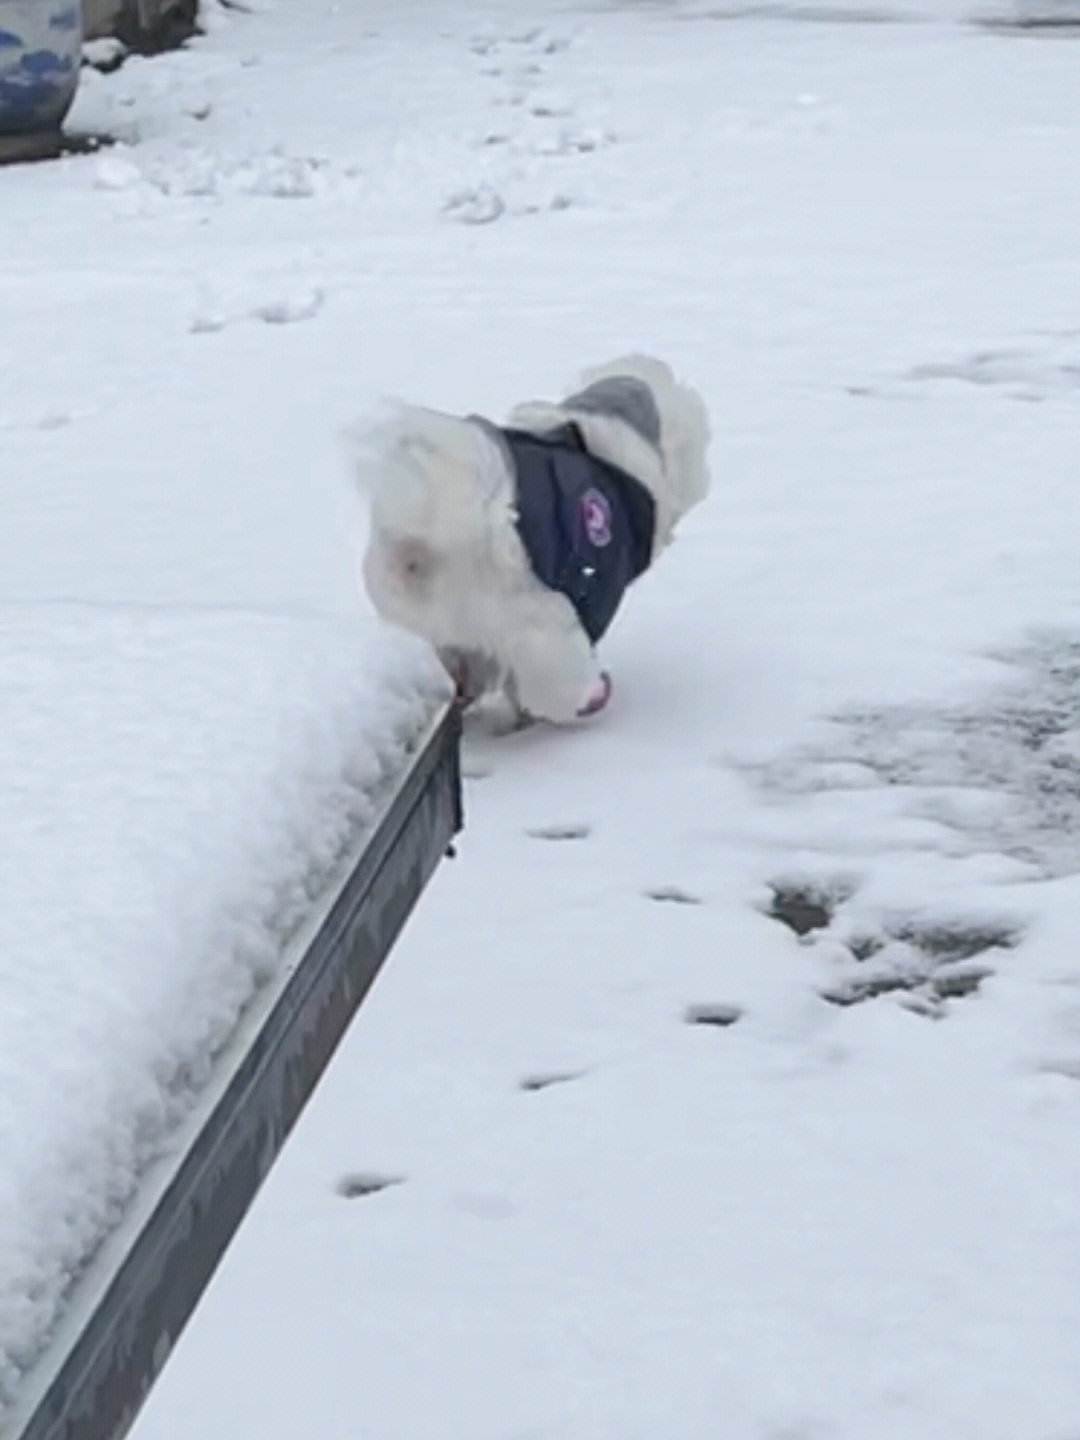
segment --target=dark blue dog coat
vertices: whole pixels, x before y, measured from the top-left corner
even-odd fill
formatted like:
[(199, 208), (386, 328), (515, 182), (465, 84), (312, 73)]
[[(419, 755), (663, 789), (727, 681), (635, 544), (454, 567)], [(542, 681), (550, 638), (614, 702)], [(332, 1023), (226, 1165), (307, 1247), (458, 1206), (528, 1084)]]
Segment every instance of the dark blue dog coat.
[(571, 422), (540, 434), (499, 427), (497, 436), (509, 452), (516, 474), (516, 525), (534, 571), (544, 584), (566, 595), (593, 643), (606, 631), (628, 584), (646, 569), (651, 558), (655, 527), (655, 504), (649, 491), (632, 476), (588, 453), (578, 426)]

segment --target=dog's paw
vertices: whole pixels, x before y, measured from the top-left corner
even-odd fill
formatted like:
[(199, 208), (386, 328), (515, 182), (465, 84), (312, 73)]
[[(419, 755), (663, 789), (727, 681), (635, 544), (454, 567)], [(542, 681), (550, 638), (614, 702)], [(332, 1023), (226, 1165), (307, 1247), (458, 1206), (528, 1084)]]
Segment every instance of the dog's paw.
[(467, 650), (454, 647), (442, 647), (439, 651), (440, 660), (450, 676), (455, 688), (455, 703), (463, 710), (471, 706), (494, 685), (498, 672), (495, 662), (478, 650)]
[(586, 694), (583, 705), (577, 712), (580, 717), (587, 717), (596, 714), (606, 706), (612, 696), (612, 683), (608, 672), (601, 672), (598, 678), (592, 684)]

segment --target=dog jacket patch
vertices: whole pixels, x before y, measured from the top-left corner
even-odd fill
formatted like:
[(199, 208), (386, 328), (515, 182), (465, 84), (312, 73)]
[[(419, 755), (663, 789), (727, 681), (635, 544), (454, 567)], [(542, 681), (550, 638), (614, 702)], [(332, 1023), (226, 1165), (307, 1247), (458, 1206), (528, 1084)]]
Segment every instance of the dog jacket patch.
[(597, 641), (610, 624), (627, 585), (647, 568), (651, 557), (655, 525), (655, 504), (648, 490), (628, 474), (588, 453), (577, 425), (570, 423), (539, 435), (519, 430), (499, 430), (499, 435), (509, 451), (516, 473), (518, 531), (535, 574), (544, 584), (567, 595), (591, 641)]

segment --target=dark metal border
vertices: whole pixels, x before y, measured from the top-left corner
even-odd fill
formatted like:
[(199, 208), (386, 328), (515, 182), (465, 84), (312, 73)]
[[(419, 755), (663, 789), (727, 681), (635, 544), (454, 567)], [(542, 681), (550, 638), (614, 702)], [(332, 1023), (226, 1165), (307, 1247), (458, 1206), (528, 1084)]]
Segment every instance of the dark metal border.
[(66, 1349), (60, 1336), (29, 1377), (17, 1402), (11, 1440), (116, 1440), (128, 1429), (253, 1198), (423, 888), (462, 823), (457, 711), (450, 707), (434, 723), (310, 941), (232, 1066), (211, 1087), (213, 1097), (192, 1138), (147, 1206), (148, 1216), (124, 1253), (87, 1296), (73, 1296), (76, 1332)]

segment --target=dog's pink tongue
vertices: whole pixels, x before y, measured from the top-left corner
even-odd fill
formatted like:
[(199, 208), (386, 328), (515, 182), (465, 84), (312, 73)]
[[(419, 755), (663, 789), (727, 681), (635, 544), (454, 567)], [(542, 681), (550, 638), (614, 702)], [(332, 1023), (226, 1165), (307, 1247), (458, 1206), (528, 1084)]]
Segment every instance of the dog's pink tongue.
[(589, 688), (583, 706), (578, 712), (579, 716), (584, 717), (593, 715), (605, 707), (611, 697), (612, 691), (612, 682), (607, 672), (602, 672), (598, 678)]

